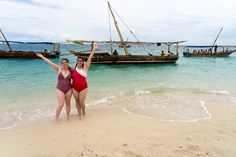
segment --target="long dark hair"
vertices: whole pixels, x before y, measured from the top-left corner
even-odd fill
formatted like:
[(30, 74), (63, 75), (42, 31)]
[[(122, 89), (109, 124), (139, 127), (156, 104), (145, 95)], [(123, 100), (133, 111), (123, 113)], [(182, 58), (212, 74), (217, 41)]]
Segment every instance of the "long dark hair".
[[(82, 64), (82, 68), (84, 68), (84, 58), (82, 57), (78, 57), (76, 61), (79, 61), (77, 60), (82, 59), (83, 63)], [(77, 64), (76, 62), (75, 68), (76, 70)]]
[(73, 68), (69, 66), (69, 59), (66, 58), (62, 58), (61, 61), (62, 63), (63, 60), (67, 62), (68, 64), (68, 69), (71, 73), (73, 70)]

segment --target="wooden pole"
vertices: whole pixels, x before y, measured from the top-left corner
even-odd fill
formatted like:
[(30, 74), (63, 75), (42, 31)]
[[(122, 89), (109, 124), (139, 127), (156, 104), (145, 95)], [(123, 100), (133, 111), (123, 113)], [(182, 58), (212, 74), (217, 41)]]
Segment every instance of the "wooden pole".
[(59, 53), (60, 49), (60, 43), (58, 43), (58, 48), (57, 50)]
[(176, 51), (176, 55), (178, 56), (179, 55), (178, 52), (179, 46), (177, 42)]
[(11, 52), (12, 50), (9, 43), (6, 38), (1, 29), (0, 27), (0, 31), (4, 39), (7, 44), (9, 49), (10, 49)]
[(55, 44), (57, 43), (55, 43), (53, 44), (53, 48), (52, 52), (55, 52)]
[(214, 47), (215, 44), (220, 34), (223, 29), (223, 27), (221, 27), (220, 31), (218, 33), (216, 38), (213, 43), (212, 47)]
[(121, 42), (123, 46), (124, 50), (127, 56), (128, 54), (129, 56), (128, 50), (125, 43), (121, 33), (119, 29), (119, 27), (114, 15), (111, 8), (109, 1), (107, 2), (108, 4), (108, 6), (113, 18), (115, 26), (119, 35)]
[(170, 45), (168, 43), (168, 52), (170, 52)]

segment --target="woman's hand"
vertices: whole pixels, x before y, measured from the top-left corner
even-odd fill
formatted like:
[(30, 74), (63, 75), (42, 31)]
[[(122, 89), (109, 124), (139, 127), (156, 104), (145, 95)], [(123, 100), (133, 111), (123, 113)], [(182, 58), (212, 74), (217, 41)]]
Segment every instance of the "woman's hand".
[(92, 51), (95, 51), (99, 49), (99, 45), (94, 43), (93, 46)]
[(87, 61), (86, 65), (85, 63), (85, 68), (88, 70), (91, 64), (91, 61), (93, 57), (95, 52), (99, 47), (99, 45), (94, 43), (91, 44), (92, 49), (91, 53), (88, 58)]
[(43, 55), (39, 53), (35, 53), (37, 57), (42, 58), (43, 58)]

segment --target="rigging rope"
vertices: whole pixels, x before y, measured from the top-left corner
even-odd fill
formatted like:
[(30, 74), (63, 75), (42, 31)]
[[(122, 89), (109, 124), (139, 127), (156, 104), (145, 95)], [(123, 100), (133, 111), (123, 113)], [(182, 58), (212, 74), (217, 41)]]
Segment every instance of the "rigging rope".
[[(142, 43), (139, 43), (140, 41), (137, 37), (129, 27), (120, 16), (113, 7), (111, 7), (112, 9), (116, 14), (119, 18), (129, 31), (130, 31), (131, 35), (133, 35), (133, 37), (137, 40), (138, 44), (140, 44), (146, 51), (146, 49)], [(149, 54), (149, 53), (148, 52), (148, 54)]]

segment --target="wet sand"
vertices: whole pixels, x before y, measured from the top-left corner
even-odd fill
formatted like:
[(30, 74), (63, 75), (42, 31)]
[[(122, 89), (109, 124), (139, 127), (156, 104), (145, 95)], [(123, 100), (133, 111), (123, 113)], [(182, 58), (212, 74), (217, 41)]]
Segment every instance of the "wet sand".
[(125, 112), (121, 108), (107, 107), (92, 107), (87, 110), (87, 116), (83, 119), (79, 119), (77, 115), (72, 115), (71, 120), (67, 122), (64, 115), (62, 122), (56, 122), (53, 118), (18, 127), (10, 130), (5, 130), (0, 132), (0, 157), (79, 157), (83, 156), (88, 157), (164, 157), (236, 157), (236, 106), (228, 105), (208, 105), (207, 108), (212, 115), (212, 119), (206, 120), (200, 120), (196, 122), (170, 122), (160, 121), (156, 119), (149, 119)]

